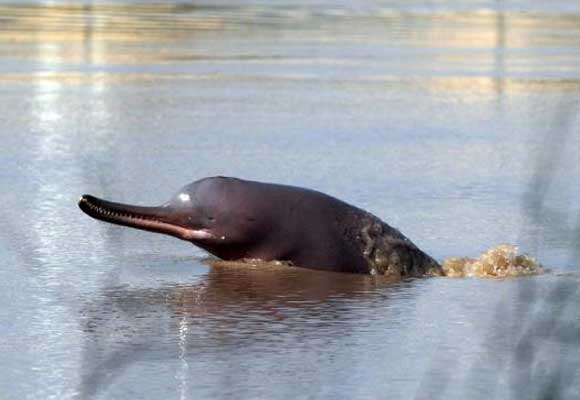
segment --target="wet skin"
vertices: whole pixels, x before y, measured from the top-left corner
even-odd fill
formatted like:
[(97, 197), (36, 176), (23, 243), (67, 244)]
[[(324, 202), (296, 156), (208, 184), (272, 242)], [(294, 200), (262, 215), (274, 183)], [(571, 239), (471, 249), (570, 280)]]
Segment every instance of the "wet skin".
[(211, 177), (194, 182), (184, 187), (169, 202), (157, 207), (142, 207), (105, 201), (89, 195), (82, 195), (78, 206), (91, 217), (111, 223), (170, 235), (189, 242), (224, 260), (260, 259), (266, 261), (277, 260), (286, 261), (301, 267), (342, 272), (363, 273), (398, 274), (402, 276), (441, 275), (440, 265), (420, 250), (406, 237), (371, 214), (323, 193), (303, 188), (223, 177)]

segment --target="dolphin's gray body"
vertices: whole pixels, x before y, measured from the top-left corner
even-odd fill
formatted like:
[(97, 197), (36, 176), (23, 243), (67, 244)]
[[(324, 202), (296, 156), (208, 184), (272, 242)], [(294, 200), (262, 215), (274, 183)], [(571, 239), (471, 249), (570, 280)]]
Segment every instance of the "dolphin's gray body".
[(186, 186), (167, 203), (158, 207), (141, 207), (109, 202), (87, 195), (82, 196), (79, 202), (80, 208), (91, 217), (111, 223), (167, 234), (186, 240), (220, 258), (227, 260), (253, 259), (286, 261), (301, 267), (344, 272), (404, 276), (443, 275), (441, 268), (436, 261), (423, 252), (401, 233), (371, 214), (325, 194), (312, 190), (290, 186), (257, 182), (225, 177), (211, 177), (194, 182)]

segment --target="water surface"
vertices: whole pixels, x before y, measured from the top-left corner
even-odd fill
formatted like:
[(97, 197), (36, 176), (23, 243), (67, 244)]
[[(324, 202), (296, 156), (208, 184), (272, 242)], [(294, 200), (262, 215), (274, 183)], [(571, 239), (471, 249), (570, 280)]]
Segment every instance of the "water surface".
[[(578, 367), (578, 236), (580, 192), (578, 99), (580, 95), (580, 6), (575, 2), (440, 1), (290, 2), (249, 1), (196, 3), (180, 2), (51, 3), (1, 2), (0, 7), (0, 217), (0, 319), (2, 360), (0, 390), (3, 398), (138, 398), (393, 399), (538, 398), (548, 392), (552, 398), (577, 398), (580, 394)], [(201, 262), (205, 255), (185, 242), (99, 223), (82, 215), (75, 204), (83, 192), (125, 202), (158, 205), (191, 180), (218, 174), (312, 187), (369, 210), (400, 229), (434, 257), (473, 256), (500, 243), (514, 243), (553, 271), (542, 276), (522, 279), (427, 279), (392, 283), (373, 278), (306, 271), (211, 267)]]

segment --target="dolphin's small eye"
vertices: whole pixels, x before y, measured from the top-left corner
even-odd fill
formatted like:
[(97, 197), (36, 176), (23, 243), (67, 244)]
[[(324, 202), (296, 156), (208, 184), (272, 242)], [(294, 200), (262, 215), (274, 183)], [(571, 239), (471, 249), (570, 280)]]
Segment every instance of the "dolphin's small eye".
[(213, 222), (215, 219), (214, 217), (208, 216), (208, 218), (207, 216), (208, 220)]

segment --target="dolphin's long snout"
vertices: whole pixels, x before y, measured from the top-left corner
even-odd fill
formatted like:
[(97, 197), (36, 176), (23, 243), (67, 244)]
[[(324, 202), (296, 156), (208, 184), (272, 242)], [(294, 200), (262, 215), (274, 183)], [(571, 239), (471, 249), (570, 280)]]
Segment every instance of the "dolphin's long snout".
[(158, 233), (167, 234), (187, 241), (209, 239), (214, 238), (210, 232), (204, 229), (193, 229), (184, 225), (179, 223), (179, 219), (174, 210), (166, 206), (150, 207), (145, 207), (113, 202), (100, 199), (94, 196), (85, 194), (80, 197), (78, 204), (81, 210), (93, 218), (103, 221), (115, 224)]

